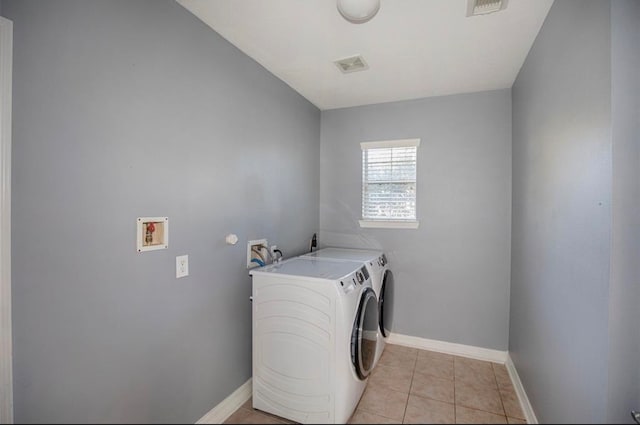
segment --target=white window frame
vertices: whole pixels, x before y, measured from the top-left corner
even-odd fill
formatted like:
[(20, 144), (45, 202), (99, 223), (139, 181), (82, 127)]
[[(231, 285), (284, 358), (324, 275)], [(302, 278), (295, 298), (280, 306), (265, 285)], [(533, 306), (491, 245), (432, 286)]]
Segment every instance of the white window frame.
[[(398, 229), (417, 229), (419, 226), (419, 221), (417, 218), (417, 204), (416, 207), (416, 220), (391, 220), (387, 219), (383, 220), (362, 219), (358, 221), (361, 228), (375, 228)], [(361, 142), (360, 145), (363, 152), (370, 149), (383, 148), (414, 147), (419, 148), (420, 144), (420, 139), (403, 139), (399, 140), (374, 141), (368, 142)], [(361, 199), (361, 215), (364, 192), (364, 188), (366, 183), (363, 178), (362, 182)], [(417, 162), (418, 158), (416, 156), (416, 205), (417, 203)]]

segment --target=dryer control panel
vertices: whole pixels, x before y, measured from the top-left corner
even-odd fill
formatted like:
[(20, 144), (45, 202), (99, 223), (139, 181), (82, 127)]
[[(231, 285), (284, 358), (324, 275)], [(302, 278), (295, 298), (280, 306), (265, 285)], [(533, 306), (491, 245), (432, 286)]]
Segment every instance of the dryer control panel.
[(357, 287), (362, 286), (369, 282), (370, 276), (368, 270), (364, 266), (359, 269), (350, 275), (340, 281), (340, 285), (343, 290), (346, 293), (350, 292)]
[(372, 273), (374, 273), (374, 274), (379, 272), (385, 267), (387, 263), (386, 258), (383, 253), (381, 256), (371, 260), (367, 262), (368, 265)]

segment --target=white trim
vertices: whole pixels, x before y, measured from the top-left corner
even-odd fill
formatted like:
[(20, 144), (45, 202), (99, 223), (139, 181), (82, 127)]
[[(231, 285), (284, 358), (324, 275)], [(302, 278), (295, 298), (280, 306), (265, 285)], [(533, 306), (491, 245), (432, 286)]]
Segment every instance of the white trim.
[(510, 355), (507, 355), (506, 367), (513, 384), (526, 420), (528, 424), (537, 424), (539, 423), (524, 388)]
[(12, 132), (11, 128), (12, 118), (12, 61), (13, 39), (13, 22), (0, 16), (0, 164), (0, 423), (13, 423), (12, 353), (11, 316), (11, 158)]
[(419, 221), (415, 220), (411, 221), (399, 221), (377, 220), (359, 220), (360, 228), (376, 228), (399, 229), (417, 229), (419, 226)]
[(503, 351), (441, 341), (428, 339), (393, 333), (389, 336), (388, 343), (398, 345), (432, 351), (464, 357), (504, 364), (505, 364), (508, 358), (508, 351)]
[(252, 380), (251, 378), (241, 386), (196, 422), (198, 424), (221, 424), (226, 420), (239, 408), (252, 397)]
[(421, 139), (402, 139), (398, 140), (375, 141), (367, 142), (361, 142), (360, 145), (362, 150), (382, 148), (407, 147), (419, 147)]

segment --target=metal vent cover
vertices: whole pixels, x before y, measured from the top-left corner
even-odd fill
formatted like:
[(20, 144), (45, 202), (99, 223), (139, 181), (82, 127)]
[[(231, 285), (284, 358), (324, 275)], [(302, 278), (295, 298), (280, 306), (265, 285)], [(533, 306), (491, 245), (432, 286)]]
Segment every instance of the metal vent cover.
[(507, 6), (508, 0), (468, 0), (467, 11), (467, 16), (474, 16), (487, 14), (504, 10)]
[(368, 64), (365, 62), (364, 58), (360, 55), (350, 57), (341, 59), (334, 61), (337, 67), (344, 73), (348, 73), (360, 71), (363, 71), (369, 68)]

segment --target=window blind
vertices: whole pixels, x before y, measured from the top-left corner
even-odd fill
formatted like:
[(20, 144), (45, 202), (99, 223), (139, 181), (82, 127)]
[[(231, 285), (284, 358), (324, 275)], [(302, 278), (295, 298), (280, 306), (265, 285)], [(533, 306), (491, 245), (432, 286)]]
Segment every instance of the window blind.
[(416, 220), (416, 187), (417, 165), (417, 148), (420, 140), (408, 140), (406, 141), (376, 142), (362, 143), (363, 161), (362, 216), (364, 220), (401, 221), (409, 221)]

